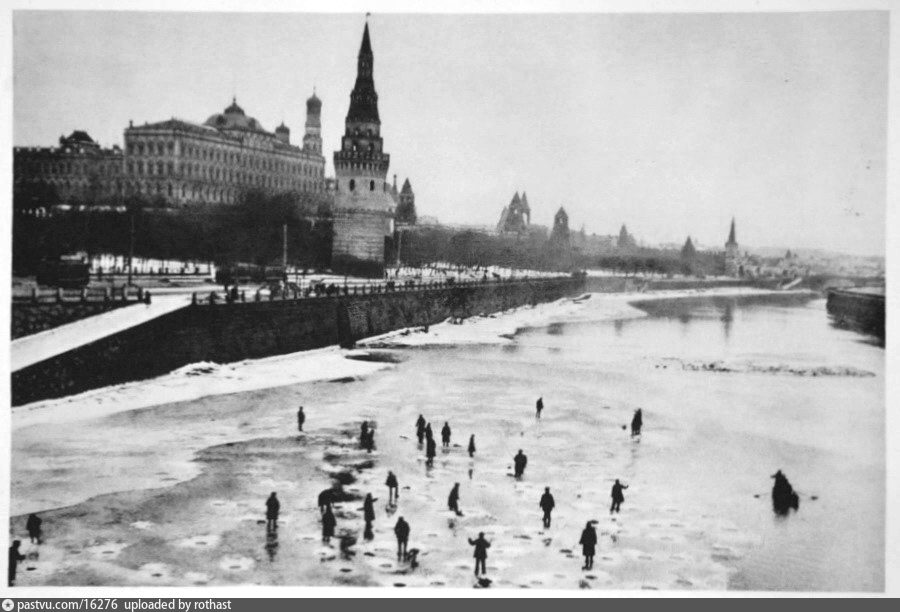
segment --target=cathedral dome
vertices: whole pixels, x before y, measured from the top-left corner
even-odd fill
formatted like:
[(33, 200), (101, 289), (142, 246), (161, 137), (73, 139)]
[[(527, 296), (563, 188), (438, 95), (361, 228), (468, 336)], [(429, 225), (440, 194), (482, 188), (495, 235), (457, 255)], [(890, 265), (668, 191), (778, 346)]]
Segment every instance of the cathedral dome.
[(233, 98), (232, 104), (225, 109), (224, 113), (219, 113), (212, 115), (206, 120), (205, 125), (219, 129), (241, 129), (255, 131), (265, 131), (264, 129), (255, 118), (247, 116), (242, 108), (236, 104), (236, 99)]
[(276, 129), (275, 132), (278, 133), (289, 133), (290, 129), (282, 122)]

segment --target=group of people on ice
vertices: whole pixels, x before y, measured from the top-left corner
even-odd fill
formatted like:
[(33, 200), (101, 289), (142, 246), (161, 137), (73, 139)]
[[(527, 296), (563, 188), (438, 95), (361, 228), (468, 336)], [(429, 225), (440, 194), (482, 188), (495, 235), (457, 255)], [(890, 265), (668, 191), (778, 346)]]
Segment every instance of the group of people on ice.
[[(773, 505), (777, 513), (786, 513), (789, 509), (798, 507), (798, 496), (780, 470), (771, 477), (776, 480), (772, 492)], [(411, 526), (401, 515), (393, 528), (397, 543), (397, 561), (411, 561), (414, 565), (417, 549), (408, 549)], [(323, 542), (329, 543), (335, 532), (336, 521), (332, 508), (333, 490), (325, 490), (319, 497)], [(592, 570), (598, 539), (595, 521), (587, 521), (579, 541), (585, 561), (582, 570)], [(425, 447), (427, 466), (431, 467), (436, 453), (436, 444), (431, 424), (420, 414), (415, 424), (416, 434), (419, 445)], [(475, 576), (486, 574), (487, 551), (492, 543), (486, 539), (484, 532), (480, 532), (476, 539), (468, 539), (469, 544), (474, 547)], [(364, 537), (368, 541), (374, 538), (373, 525), (375, 518), (374, 499), (369, 492), (363, 501)], [(548, 486), (537, 504), (543, 513), (542, 522), (545, 529), (550, 529), (556, 502)], [(629, 486), (616, 479), (610, 491), (611, 500), (610, 513), (619, 513), (624, 500), (624, 492)], [(385, 483), (388, 489), (388, 506), (396, 508), (399, 498), (399, 483), (396, 475), (390, 470)], [(360, 447), (370, 452), (374, 447), (374, 429), (365, 420), (360, 427)], [(273, 530), (277, 522), (280, 505), (274, 492), (267, 501), (267, 525)], [(453, 484), (447, 500), (448, 509), (457, 516), (463, 516), (460, 507), (460, 483)], [(520, 448), (513, 458), (514, 476), (517, 480), (523, 477), (529, 459)], [(631, 437), (641, 436), (643, 424), (642, 410), (638, 408), (634, 413), (631, 423)], [(442, 447), (447, 450), (450, 446), (452, 431), (446, 420), (441, 430)], [(469, 457), (474, 457), (476, 450), (474, 433), (469, 438), (467, 450)], [(540, 420), (544, 407), (543, 397), (536, 401), (536, 418)], [(305, 417), (302, 406), (298, 412), (298, 428), (302, 433)]]

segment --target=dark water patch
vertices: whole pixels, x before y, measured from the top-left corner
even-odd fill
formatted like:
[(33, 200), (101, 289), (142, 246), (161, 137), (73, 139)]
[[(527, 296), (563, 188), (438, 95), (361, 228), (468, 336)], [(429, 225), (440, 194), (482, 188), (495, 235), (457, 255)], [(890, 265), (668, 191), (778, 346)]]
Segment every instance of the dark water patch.
[(340, 377), (342, 378), (331, 379), (327, 382), (332, 383), (341, 383), (343, 384), (355, 382), (357, 379), (352, 376)]

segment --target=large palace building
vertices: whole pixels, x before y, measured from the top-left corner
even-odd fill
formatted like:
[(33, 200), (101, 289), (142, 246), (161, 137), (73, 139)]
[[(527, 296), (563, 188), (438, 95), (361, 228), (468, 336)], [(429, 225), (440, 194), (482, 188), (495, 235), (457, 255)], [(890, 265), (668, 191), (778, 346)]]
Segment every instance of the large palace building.
[[(75, 131), (67, 137), (61, 135), (58, 147), (14, 147), (14, 194), (27, 194), (43, 201), (29, 202), (35, 207), (42, 207), (59, 202), (86, 202), (114, 200), (121, 195), (123, 188), (123, 151), (117, 145), (110, 149), (101, 148), (85, 131)], [(48, 201), (48, 189), (56, 193), (52, 201)]]
[(351, 270), (357, 273), (380, 274), (384, 267), (387, 243), (393, 234), (395, 203), (390, 185), (386, 180), (390, 157), (383, 149), (376, 93), (373, 78), (373, 56), (368, 27), (366, 23), (358, 58), (358, 68), (356, 81), (350, 96), (350, 103), (340, 150), (334, 153), (335, 179), (333, 265), (336, 269)]
[[(75, 131), (68, 137), (61, 137), (58, 148), (14, 147), (14, 187), (18, 193), (46, 200), (49, 188), (56, 192), (53, 200), (65, 203), (80, 203), (89, 205), (122, 203), (124, 198), (135, 197), (173, 207), (236, 202), (242, 192), (252, 189), (270, 192), (326, 193), (325, 160), (322, 154), (321, 123), (321, 102), (315, 93), (306, 102), (307, 115), (302, 147), (292, 144), (289, 128), (282, 123), (272, 133), (265, 130), (255, 118), (248, 116), (235, 100), (221, 113), (214, 114), (201, 124), (175, 119), (138, 126), (131, 124), (124, 132), (125, 148), (103, 149), (83, 131)], [(56, 202), (35, 202), (40, 205)]]
[(272, 133), (265, 130), (255, 118), (248, 116), (235, 100), (223, 112), (212, 115), (202, 125), (175, 119), (138, 126), (130, 125), (125, 131), (125, 194), (161, 198), (169, 205), (180, 206), (195, 204), (235, 203), (243, 190), (256, 189), (272, 192), (325, 192), (324, 159), (321, 153), (321, 102), (314, 94), (307, 102), (306, 131), (302, 147), (291, 144), (289, 128), (282, 123)]

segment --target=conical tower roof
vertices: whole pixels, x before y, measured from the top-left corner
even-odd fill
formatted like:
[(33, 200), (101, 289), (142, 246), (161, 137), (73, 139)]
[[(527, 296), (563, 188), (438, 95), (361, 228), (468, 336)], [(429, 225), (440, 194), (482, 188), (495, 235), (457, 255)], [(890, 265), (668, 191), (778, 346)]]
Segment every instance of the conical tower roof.
[(737, 245), (736, 237), (735, 224), (735, 220), (736, 219), (732, 218), (728, 240), (726, 243), (726, 246), (733, 245)]

